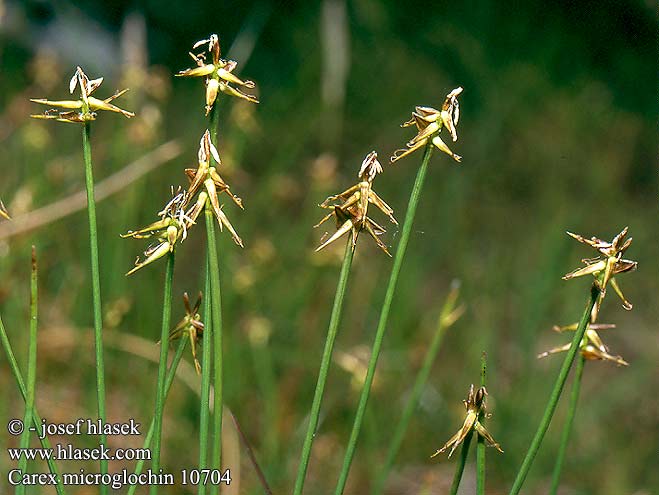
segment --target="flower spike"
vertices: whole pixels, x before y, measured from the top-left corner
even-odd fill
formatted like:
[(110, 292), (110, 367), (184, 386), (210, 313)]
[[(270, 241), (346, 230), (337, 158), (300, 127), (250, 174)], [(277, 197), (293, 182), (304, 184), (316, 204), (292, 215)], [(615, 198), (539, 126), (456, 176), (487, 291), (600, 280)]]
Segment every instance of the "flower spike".
[[(127, 89), (117, 92), (112, 96), (103, 100), (96, 98), (90, 95), (104, 82), (102, 77), (90, 81), (83, 70), (78, 66), (69, 84), (69, 90), (72, 95), (78, 86), (81, 94), (80, 100), (62, 100), (30, 99), (35, 103), (57, 107), (47, 110), (42, 114), (31, 115), (32, 118), (51, 120), (70, 123), (83, 123), (96, 119), (96, 111), (102, 110), (120, 113), (128, 118), (136, 116), (133, 112), (126, 111), (118, 107), (111, 102), (125, 93)], [(69, 111), (62, 111), (58, 109), (64, 109)]]
[(621, 258), (632, 242), (632, 238), (625, 240), (629, 227), (625, 227), (611, 242), (604, 241), (596, 237), (586, 238), (580, 235), (567, 232), (574, 239), (595, 249), (600, 255), (599, 257), (581, 260), (587, 266), (575, 270), (563, 276), (564, 280), (591, 274), (596, 278), (595, 282), (600, 289), (600, 295), (594, 310), (592, 321), (595, 321), (602, 302), (606, 294), (606, 288), (610, 284), (623, 303), (623, 308), (630, 311), (633, 306), (625, 297), (616, 280), (615, 275), (635, 270), (638, 262)]
[(367, 215), (369, 204), (373, 204), (389, 218), (391, 222), (397, 225), (397, 222), (393, 215), (393, 209), (376, 194), (372, 187), (372, 183), (377, 174), (382, 172), (382, 167), (377, 158), (377, 153), (373, 150), (363, 161), (358, 174), (359, 182), (341, 193), (328, 197), (319, 207), (333, 210), (314, 226), (316, 228), (334, 216), (337, 224), (337, 231), (317, 247), (315, 251), (319, 251), (341, 237), (348, 232), (352, 231), (353, 250), (356, 245), (358, 235), (360, 231), (364, 230), (373, 238), (376, 243), (387, 255), (391, 256), (386, 246), (378, 237), (387, 231)]
[(220, 59), (221, 52), (219, 38), (216, 34), (212, 34), (209, 39), (201, 40), (193, 44), (193, 50), (208, 44), (208, 51), (211, 55), (213, 63), (206, 63), (206, 56), (204, 52), (198, 54), (190, 53), (190, 55), (198, 66), (178, 72), (177, 76), (206, 77), (206, 115), (210, 114), (217, 97), (218, 91), (241, 98), (253, 103), (260, 103), (256, 97), (243, 92), (231, 84), (252, 90), (255, 86), (254, 81), (242, 80), (232, 73), (237, 65), (236, 61)]
[(187, 238), (188, 229), (195, 224), (199, 212), (193, 207), (186, 212), (185, 208), (188, 203), (188, 193), (179, 188), (176, 192), (172, 191), (173, 197), (158, 215), (161, 219), (141, 229), (128, 231), (120, 237), (125, 238), (129, 237), (140, 239), (156, 237), (157, 241), (144, 251), (144, 260), (136, 259), (135, 267), (126, 273), (127, 276), (161, 258), (174, 250), (177, 243), (182, 242)]
[[(616, 324), (589, 323), (587, 327), (583, 338), (580, 344), (580, 352), (585, 359), (590, 360), (604, 360), (613, 362), (620, 366), (628, 366), (628, 363), (620, 356), (615, 356), (609, 353), (609, 348), (604, 343), (598, 333), (599, 330), (615, 328)], [(569, 351), (571, 344), (562, 345), (541, 353), (537, 357), (540, 359), (556, 353)], [(574, 323), (563, 327), (558, 326), (554, 326), (553, 329), (558, 332), (573, 331), (577, 330), (578, 324)]]
[(210, 201), (215, 216), (221, 229), (225, 227), (229, 230), (235, 243), (241, 247), (244, 247), (243, 241), (234, 229), (223, 210), (219, 200), (219, 194), (226, 193), (236, 205), (243, 209), (242, 199), (232, 193), (229, 186), (219, 174), (216, 167), (211, 165), (211, 156), (219, 167), (221, 163), (220, 157), (210, 138), (210, 132), (206, 130), (200, 141), (200, 147), (198, 153), (198, 169), (185, 169), (185, 173), (190, 181), (190, 185), (187, 191), (188, 198), (192, 198), (203, 186), (203, 190), (199, 195), (196, 202), (191, 211), (195, 212), (195, 217), (201, 212), (206, 201)]
[(461, 157), (452, 152), (440, 136), (441, 128), (446, 127), (454, 143), (458, 140), (456, 128), (459, 121), (459, 103), (457, 98), (463, 91), (463, 87), (458, 87), (450, 92), (443, 103), (441, 111), (430, 107), (417, 106), (412, 114), (412, 118), (400, 126), (405, 127), (416, 125), (418, 134), (407, 143), (405, 149), (396, 150), (390, 160), (393, 163), (422, 147), (430, 143), (453, 158), (457, 162), (461, 162)]
[(450, 448), (448, 458), (450, 458), (456, 449), (463, 441), (469, 432), (474, 430), (487, 441), (489, 445), (495, 447), (499, 452), (503, 453), (503, 451), (498, 443), (494, 439), (484, 426), (480, 423), (479, 418), (483, 414), (485, 414), (485, 398), (488, 394), (485, 387), (480, 387), (475, 393), (473, 383), (470, 387), (467, 399), (463, 401), (467, 412), (462, 428), (446, 442), (443, 447), (435, 452), (430, 458), (434, 457), (444, 452)]
[(204, 329), (204, 325), (198, 312), (202, 301), (202, 294), (200, 291), (194, 307), (191, 307), (189, 297), (187, 291), (183, 295), (183, 301), (186, 313), (182, 320), (170, 331), (169, 338), (170, 341), (187, 336), (190, 340), (191, 348), (195, 369), (199, 376), (201, 373), (201, 367), (197, 358), (196, 347), (198, 342), (201, 342)]

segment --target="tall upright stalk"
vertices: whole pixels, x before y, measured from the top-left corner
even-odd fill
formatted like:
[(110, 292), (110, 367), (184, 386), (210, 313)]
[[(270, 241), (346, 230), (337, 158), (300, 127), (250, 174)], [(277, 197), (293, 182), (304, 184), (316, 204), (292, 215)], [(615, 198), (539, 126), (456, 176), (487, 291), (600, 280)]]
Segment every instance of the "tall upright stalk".
[[(157, 474), (160, 468), (161, 448), (163, 417), (165, 402), (165, 386), (167, 366), (167, 361), (169, 345), (169, 335), (171, 316), (172, 287), (175, 261), (175, 255), (173, 251), (168, 255), (165, 276), (165, 284), (164, 288), (162, 321), (160, 343), (160, 356), (159, 363), (156, 396), (154, 419), (154, 436), (152, 452), (152, 471)], [(159, 485), (155, 484), (150, 487), (150, 495), (157, 495)]]
[(429, 346), (422, 365), (418, 372), (411, 392), (399, 421), (396, 427), (383, 465), (379, 470), (379, 478), (375, 483), (372, 491), (373, 495), (379, 495), (383, 490), (385, 483), (394, 461), (398, 453), (412, 416), (417, 406), (431, 370), (432, 366), (439, 351), (446, 331), (457, 319), (462, 313), (463, 307), (456, 308), (458, 289), (456, 284), (452, 289), (443, 306), (439, 317), (436, 329)]
[(320, 410), (330, 365), (334, 345), (337, 334), (354, 252), (351, 236), (348, 236), (342, 265), (336, 291), (323, 353), (321, 360), (321, 364), (309, 418), (309, 422), (303, 446), (294, 489), (294, 495), (301, 495), (302, 493), (312, 447), (319, 419)]
[[(85, 122), (82, 130), (83, 152), (85, 167), (85, 174), (89, 228), (92, 286), (95, 352), (97, 387), (97, 403), (98, 417), (102, 423), (106, 423), (105, 382), (102, 331), (102, 318), (98, 239), (94, 192), (94, 184), (90, 138), (90, 122)], [(108, 472), (108, 461), (101, 459), (100, 464), (100, 470), (103, 475)], [(107, 445), (107, 436), (102, 432), (100, 436), (100, 444)], [(102, 484), (100, 488), (100, 494), (105, 495), (107, 491), (107, 485)]]
[[(486, 448), (485, 439), (482, 435), (478, 435), (477, 442), (477, 475), (476, 479), (477, 483), (477, 489), (476, 491), (477, 495), (485, 495), (485, 481), (486, 471), (485, 467), (486, 455)], [(486, 374), (487, 370), (486, 355), (484, 351), (481, 356), (481, 387), (486, 387)], [(483, 423), (485, 419), (485, 414), (481, 412), (479, 419), (478, 417), (479, 422)]]
[[(14, 353), (8, 338), (2, 319), (0, 317), (0, 341), (7, 357), (12, 373), (17, 384), (24, 401), (27, 401), (27, 388), (19, 367)], [(58, 495), (65, 495), (65, 492), (59, 471), (52, 458), (48, 458), (47, 463), (50, 473), (55, 475), (57, 483), (55, 487)], [(41, 418), (37, 411), (36, 407), (32, 407), (32, 422), (37, 432), (41, 432)], [(38, 436), (43, 449), (49, 451), (53, 449), (47, 436), (39, 434)], [(25, 424), (25, 428), (29, 428), (30, 424)]]
[(543, 416), (511, 489), (508, 495), (517, 495), (521, 489), (551, 421), (559, 400), (571, 366), (579, 349), (580, 344), (590, 320), (592, 310), (600, 294), (600, 289), (595, 282), (590, 289), (590, 297), (576, 331), (572, 342), (563, 363), (551, 394)]
[[(213, 342), (213, 411), (212, 421), (214, 435), (211, 456), (211, 469), (221, 470), (222, 440), (223, 392), (222, 318), (221, 305), (221, 298), (219, 272), (219, 266), (217, 252), (215, 224), (209, 200), (206, 204), (206, 221), (209, 261), (210, 283), (211, 315)], [(219, 485), (210, 485), (210, 494), (217, 493)]]
[(360, 431), (374, 376), (380, 351), (387, 325), (390, 310), (403, 261), (410, 236), (414, 219), (422, 188), (427, 171), (429, 161), (432, 154), (433, 145), (429, 143), (426, 147), (421, 165), (418, 171), (410, 197), (399, 243), (395, 256), (391, 273), (385, 296), (373, 345), (369, 364), (353, 425), (342, 468), (334, 494), (339, 495), (343, 493), (346, 484)]
[(564, 427), (558, 452), (556, 458), (549, 495), (556, 495), (559, 486), (562, 469), (569, 440), (579, 399), (580, 389), (585, 362), (584, 356), (580, 355), (575, 366), (575, 371), (569, 405)]
[(456, 468), (453, 481), (450, 490), (449, 495), (457, 495), (458, 490), (464, 471), (472, 437), (475, 430), (471, 429), (464, 439), (463, 444), (461, 448), (460, 456), (456, 464)]
[[(178, 347), (166, 376), (165, 385), (165, 394), (164, 398), (166, 399), (173, 382), (177, 369), (188, 341), (185, 337), (181, 337)], [(143, 443), (143, 448), (148, 449), (150, 448), (155, 429), (155, 418), (153, 418), (151, 422)], [(146, 460), (140, 459), (136, 464), (134, 472), (137, 475), (141, 474), (145, 461)], [(133, 495), (139, 485), (130, 485), (126, 495)]]
[[(30, 290), (30, 313), (29, 336), (27, 378), (27, 394), (25, 402), (25, 410), (23, 423), (24, 427), (20, 440), (20, 449), (28, 449), (30, 444), (31, 425), (33, 422), (33, 414), (35, 398), (37, 356), (37, 333), (38, 311), (38, 287), (36, 249), (32, 245), (32, 264)], [(27, 456), (22, 456), (19, 460), (18, 467), (21, 473), (27, 473), (27, 465), (28, 461)], [(16, 486), (15, 494), (19, 495), (24, 495), (26, 491), (25, 484), (21, 483)]]
[[(203, 296), (204, 303), (203, 312), (204, 325), (202, 355), (202, 370), (200, 404), (200, 427), (199, 450), (199, 470), (208, 469), (208, 451), (210, 416), (210, 390), (212, 366), (211, 356), (213, 347), (212, 340), (213, 333), (212, 328), (211, 302), (210, 295), (211, 289), (209, 261), (210, 256), (207, 249), (206, 258), (206, 265), (205, 284)], [(198, 485), (198, 494), (201, 495), (205, 494), (206, 487), (203, 482)], [(210, 219), (206, 215), (205, 222), (213, 222), (212, 214)]]

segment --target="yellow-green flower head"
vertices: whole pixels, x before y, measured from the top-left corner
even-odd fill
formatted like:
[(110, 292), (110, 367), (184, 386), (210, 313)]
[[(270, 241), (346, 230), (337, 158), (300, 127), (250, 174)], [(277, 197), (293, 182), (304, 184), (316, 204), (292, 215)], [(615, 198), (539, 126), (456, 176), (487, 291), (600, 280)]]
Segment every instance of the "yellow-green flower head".
[(607, 286), (611, 285), (622, 301), (624, 309), (631, 310), (633, 306), (625, 297), (614, 276), (623, 273), (634, 271), (637, 267), (637, 262), (621, 258), (632, 242), (632, 238), (625, 239), (628, 232), (627, 226), (610, 242), (594, 237), (587, 239), (580, 235), (568, 232), (566, 233), (578, 241), (594, 248), (600, 255), (599, 257), (581, 260), (587, 266), (575, 270), (563, 276), (564, 280), (587, 275), (594, 275), (596, 283), (600, 289), (600, 296), (594, 311), (594, 322), (605, 294)]
[(387, 216), (393, 224), (398, 224), (393, 215), (393, 209), (379, 197), (372, 187), (372, 183), (377, 174), (382, 172), (382, 167), (377, 158), (377, 153), (373, 150), (363, 161), (358, 174), (360, 182), (337, 195), (329, 196), (319, 207), (333, 210), (327, 215), (315, 226), (316, 228), (334, 216), (337, 224), (337, 231), (319, 246), (316, 251), (321, 250), (347, 233), (352, 230), (352, 237), (353, 249), (355, 248), (359, 232), (365, 230), (385, 253), (391, 256), (386, 246), (378, 237), (387, 231), (368, 216), (368, 204), (373, 204)]
[(220, 58), (220, 44), (218, 35), (212, 34), (209, 39), (201, 40), (194, 44), (193, 50), (207, 44), (212, 60), (211, 64), (206, 62), (206, 53), (195, 54), (190, 51), (190, 55), (198, 66), (181, 71), (176, 76), (206, 77), (206, 115), (210, 114), (217, 97), (218, 91), (247, 100), (253, 103), (259, 103), (255, 96), (247, 94), (232, 86), (231, 84), (249, 89), (253, 89), (255, 85), (253, 81), (240, 79), (231, 72), (237, 67), (237, 62)]
[(186, 213), (185, 208), (188, 203), (188, 193), (179, 188), (173, 195), (173, 197), (158, 214), (159, 220), (139, 230), (131, 231), (121, 235), (122, 239), (129, 237), (140, 239), (156, 237), (156, 242), (150, 245), (144, 252), (144, 260), (137, 259), (134, 267), (125, 275), (130, 275), (159, 259), (175, 249), (177, 243), (182, 242), (187, 238), (188, 230), (196, 221), (200, 210), (192, 206)]
[(485, 415), (485, 398), (488, 394), (485, 387), (481, 387), (475, 392), (473, 383), (470, 387), (467, 399), (463, 401), (467, 412), (462, 428), (448, 440), (441, 449), (437, 450), (431, 457), (434, 457), (444, 452), (450, 448), (448, 456), (450, 458), (454, 451), (463, 441), (470, 432), (474, 430), (487, 441), (489, 445), (495, 447), (499, 452), (504, 453), (499, 445), (479, 420)]
[[(579, 347), (580, 352), (585, 359), (590, 360), (598, 360), (609, 361), (621, 366), (628, 366), (628, 364), (621, 356), (609, 354), (609, 348), (605, 345), (597, 331), (600, 330), (615, 328), (615, 324), (607, 324), (589, 323)], [(556, 347), (542, 353), (536, 357), (543, 358), (556, 353), (567, 352), (571, 346), (571, 342), (562, 346)], [(576, 331), (579, 324), (575, 323), (564, 327), (555, 326), (554, 330), (561, 333), (567, 331)]]
[(440, 136), (441, 128), (446, 127), (454, 143), (458, 140), (456, 127), (459, 121), (459, 103), (457, 97), (464, 91), (461, 86), (451, 91), (446, 97), (441, 110), (437, 110), (431, 107), (417, 106), (412, 114), (412, 118), (400, 126), (405, 127), (416, 125), (418, 134), (407, 143), (405, 149), (396, 150), (390, 160), (393, 163), (422, 147), (430, 143), (460, 163), (461, 157), (452, 152)]
[[(79, 100), (63, 100), (55, 101), (44, 99), (31, 99), (30, 101), (41, 104), (56, 107), (48, 110), (41, 114), (30, 115), (34, 118), (53, 120), (70, 123), (82, 123), (94, 120), (96, 119), (96, 111), (102, 110), (120, 113), (128, 118), (134, 117), (134, 113), (122, 109), (110, 103), (128, 91), (127, 89), (117, 92), (112, 96), (104, 100), (98, 99), (90, 95), (103, 83), (103, 77), (90, 80), (78, 65), (69, 85), (71, 95), (79, 86), (81, 95)], [(64, 109), (69, 111), (63, 111), (59, 109)]]
[(216, 167), (211, 165), (211, 158), (213, 158), (219, 167), (221, 163), (219, 153), (211, 141), (210, 132), (206, 130), (200, 141), (200, 147), (198, 153), (198, 169), (185, 169), (185, 173), (190, 181), (190, 185), (187, 192), (190, 199), (203, 187), (203, 191), (199, 194), (196, 204), (192, 207), (191, 211), (195, 216), (199, 214), (208, 200), (221, 229), (225, 226), (229, 231), (235, 243), (241, 247), (245, 246), (223, 210), (223, 206), (219, 201), (219, 194), (226, 193), (236, 205), (243, 209), (242, 200), (231, 192), (230, 187), (219, 174)]

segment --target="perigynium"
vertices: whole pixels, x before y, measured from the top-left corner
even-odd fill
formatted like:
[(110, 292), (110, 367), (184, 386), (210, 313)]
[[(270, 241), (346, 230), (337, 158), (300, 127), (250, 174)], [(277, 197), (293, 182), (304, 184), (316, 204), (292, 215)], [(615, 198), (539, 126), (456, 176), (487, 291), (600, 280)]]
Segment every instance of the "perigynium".
[[(97, 117), (97, 111), (107, 111), (121, 114), (128, 118), (133, 117), (134, 113), (122, 109), (110, 103), (128, 90), (123, 90), (103, 100), (91, 96), (100, 86), (103, 81), (102, 77), (90, 80), (81, 68), (77, 67), (68, 87), (72, 95), (78, 87), (81, 94), (79, 100), (64, 100), (32, 99), (33, 102), (54, 107), (42, 114), (30, 115), (34, 118), (82, 124), (83, 157), (84, 157), (90, 244), (91, 271), (95, 346), (97, 399), (98, 417), (104, 424), (106, 420), (105, 385), (105, 376), (102, 333), (102, 316), (98, 243), (98, 234), (94, 193), (94, 184), (90, 138), (91, 124)], [(100, 460), (101, 475), (108, 472), (108, 460)], [(100, 443), (107, 446), (107, 436), (101, 432)], [(106, 495), (108, 487), (103, 484), (100, 488), (101, 495)]]

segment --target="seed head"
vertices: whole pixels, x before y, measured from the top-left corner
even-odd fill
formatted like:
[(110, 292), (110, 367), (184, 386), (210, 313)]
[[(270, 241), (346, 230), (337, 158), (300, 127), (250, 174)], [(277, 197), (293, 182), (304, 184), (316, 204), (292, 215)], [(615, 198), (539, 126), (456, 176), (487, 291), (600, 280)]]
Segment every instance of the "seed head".
[(407, 143), (405, 149), (396, 150), (390, 160), (393, 163), (415, 151), (425, 145), (431, 144), (452, 157), (455, 161), (460, 162), (462, 157), (454, 153), (450, 149), (440, 137), (440, 133), (443, 127), (446, 127), (454, 143), (458, 140), (456, 128), (459, 121), (459, 103), (457, 98), (462, 92), (464, 88), (458, 87), (450, 92), (446, 97), (441, 110), (437, 110), (431, 107), (417, 106), (412, 114), (412, 118), (400, 126), (405, 127), (415, 125), (419, 133)]
[(189, 297), (187, 291), (183, 295), (183, 301), (186, 313), (182, 320), (170, 331), (169, 338), (170, 341), (187, 336), (190, 340), (192, 356), (197, 374), (201, 374), (201, 367), (197, 358), (196, 348), (197, 343), (201, 341), (204, 329), (204, 324), (198, 312), (202, 301), (202, 294), (200, 290), (195, 306), (191, 307)]
[(567, 234), (582, 243), (591, 246), (600, 254), (595, 258), (581, 260), (587, 266), (575, 270), (563, 276), (564, 281), (586, 275), (594, 275), (595, 283), (600, 290), (600, 295), (594, 308), (591, 322), (595, 322), (602, 302), (606, 294), (607, 285), (611, 285), (623, 303), (623, 308), (630, 311), (633, 306), (625, 297), (616, 280), (615, 275), (632, 271), (637, 268), (637, 262), (621, 258), (632, 242), (632, 238), (625, 240), (628, 230), (627, 226), (610, 242), (594, 237), (587, 239), (580, 235), (567, 232)]
[(207, 52), (211, 54), (212, 62), (206, 63), (206, 52), (195, 54), (190, 51), (190, 55), (198, 66), (181, 71), (176, 76), (205, 77), (206, 91), (206, 115), (210, 114), (217, 97), (218, 91), (247, 100), (253, 103), (258, 103), (258, 99), (254, 96), (245, 93), (233, 86), (234, 85), (250, 89), (255, 87), (254, 81), (242, 80), (232, 73), (237, 66), (237, 62), (220, 58), (221, 53), (219, 38), (216, 34), (212, 34), (209, 39), (200, 40), (193, 45), (194, 50), (207, 44)]
[[(69, 85), (71, 95), (79, 86), (80, 92), (80, 100), (67, 100), (53, 101), (45, 99), (31, 99), (32, 102), (57, 107), (46, 110), (43, 114), (30, 115), (34, 118), (60, 121), (70, 123), (83, 123), (96, 119), (96, 111), (102, 110), (120, 113), (128, 118), (133, 117), (134, 113), (122, 109), (110, 103), (128, 91), (128, 88), (118, 92), (106, 99), (100, 100), (90, 95), (104, 82), (102, 77), (90, 80), (78, 65)], [(59, 109), (69, 110), (64, 111)]]
[(454, 451), (463, 441), (468, 434), (474, 430), (487, 441), (489, 445), (495, 447), (499, 452), (504, 453), (499, 445), (479, 420), (485, 416), (485, 399), (488, 394), (485, 387), (481, 387), (475, 392), (473, 383), (470, 387), (467, 399), (463, 400), (467, 413), (461, 429), (448, 440), (441, 449), (437, 450), (431, 457), (434, 457), (444, 452), (450, 448), (448, 456), (450, 458)]
[(389, 218), (391, 222), (397, 225), (397, 222), (393, 215), (393, 209), (379, 197), (372, 187), (372, 183), (376, 175), (382, 171), (382, 167), (377, 158), (377, 153), (373, 150), (363, 161), (358, 176), (361, 181), (339, 194), (330, 196), (318, 206), (332, 211), (323, 218), (315, 227), (316, 228), (331, 218), (335, 218), (337, 226), (337, 231), (320, 245), (315, 251), (319, 251), (352, 230), (352, 236), (353, 250), (356, 245), (359, 232), (365, 230), (373, 238), (376, 243), (387, 255), (391, 256), (386, 246), (378, 237), (387, 231), (368, 216), (368, 204), (373, 204)]

